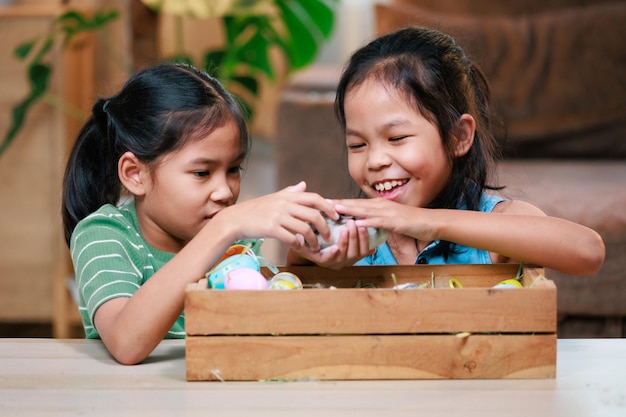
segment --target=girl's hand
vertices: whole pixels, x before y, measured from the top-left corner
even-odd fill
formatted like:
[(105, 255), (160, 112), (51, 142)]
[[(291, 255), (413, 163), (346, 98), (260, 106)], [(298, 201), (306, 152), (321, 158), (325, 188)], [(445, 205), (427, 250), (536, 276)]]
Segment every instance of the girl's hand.
[(249, 238), (275, 238), (293, 247), (301, 247), (306, 243), (312, 250), (320, 250), (317, 238), (313, 226), (323, 238), (330, 239), (330, 230), (322, 214), (325, 213), (330, 219), (337, 219), (338, 215), (332, 203), (315, 193), (305, 192), (307, 186), (303, 181), (296, 185), (288, 187), (278, 192), (242, 202), (226, 208), (215, 216), (214, 220), (219, 219), (225, 228), (232, 230), (234, 240)]
[(423, 242), (443, 240), (488, 251), (492, 263), (516, 263), (536, 264), (568, 274), (577, 275), (593, 275), (601, 268), (605, 255), (605, 247), (600, 235), (591, 229), (564, 219), (548, 216), (535, 206), (519, 201), (502, 201), (490, 212), (450, 209), (433, 209), (414, 207), (378, 198), (362, 200), (345, 200), (335, 201), (337, 212), (354, 216), (359, 219), (355, 222), (358, 227), (381, 227), (393, 233), (413, 238)]
[(354, 220), (349, 220), (342, 228), (339, 234), (338, 240), (335, 244), (318, 251), (303, 245), (297, 245), (290, 248), (292, 252), (289, 257), (292, 261), (287, 263), (293, 264), (302, 263), (294, 260), (293, 253), (312, 262), (320, 266), (332, 269), (338, 270), (346, 266), (351, 266), (358, 260), (370, 254), (368, 233), (366, 227), (357, 227)]
[(355, 199), (335, 200), (335, 208), (338, 213), (350, 215), (358, 219), (355, 224), (359, 227), (368, 227), (381, 228), (387, 230), (392, 233), (410, 236), (423, 241), (431, 241), (438, 238), (436, 226), (432, 219), (432, 210), (410, 206), (380, 198), (373, 198), (371, 199)]

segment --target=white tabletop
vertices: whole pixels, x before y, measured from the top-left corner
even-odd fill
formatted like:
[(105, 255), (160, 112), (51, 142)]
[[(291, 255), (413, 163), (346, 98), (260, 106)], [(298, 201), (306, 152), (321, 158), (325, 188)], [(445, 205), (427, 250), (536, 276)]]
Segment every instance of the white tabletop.
[(100, 341), (40, 339), (0, 339), (0, 416), (169, 416), (213, 416), (222, 417), (236, 415), (272, 416), (346, 415), (355, 416), (490, 416), (507, 417), (511, 416), (554, 417), (596, 416), (601, 417), (626, 416), (626, 339), (558, 340), (557, 379), (529, 380), (426, 380), (404, 381), (308, 381), (286, 382), (186, 382), (185, 375), (184, 341), (163, 341), (144, 364), (124, 367), (110, 358)]

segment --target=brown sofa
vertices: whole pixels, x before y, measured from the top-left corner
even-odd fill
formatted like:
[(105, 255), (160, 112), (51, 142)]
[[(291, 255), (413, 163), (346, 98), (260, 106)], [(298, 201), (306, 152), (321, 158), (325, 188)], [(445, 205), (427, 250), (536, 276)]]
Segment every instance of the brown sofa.
[[(412, 24), (438, 28), (453, 35), (474, 61), (481, 66), (491, 84), (494, 101), (507, 129), (499, 134), (506, 157), (499, 165), (499, 180), (506, 195), (535, 203), (547, 213), (592, 227), (603, 236), (607, 250), (606, 261), (600, 272), (591, 277), (569, 276), (548, 270), (546, 274), (558, 284), (559, 337), (624, 337), (626, 332), (626, 49), (623, 45), (626, 34), (626, 1), (569, 0), (509, 0), (505, 2), (486, 0), (397, 0), (376, 5), (376, 32), (383, 33)], [(310, 189), (329, 197), (351, 196), (355, 190), (347, 173), (342, 133), (334, 117), (333, 104), (336, 83), (341, 69), (316, 67), (297, 76), (283, 94), (278, 113), (276, 148), (279, 187), (283, 187), (301, 179), (307, 180)]]

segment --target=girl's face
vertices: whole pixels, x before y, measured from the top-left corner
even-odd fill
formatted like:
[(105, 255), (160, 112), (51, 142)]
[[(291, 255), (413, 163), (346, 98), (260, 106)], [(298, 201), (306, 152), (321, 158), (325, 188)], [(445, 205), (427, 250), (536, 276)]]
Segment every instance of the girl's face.
[(346, 141), (348, 152), (348, 167), (351, 176), (367, 196), (384, 198), (415, 207), (425, 207), (437, 196), (449, 179), (451, 172), (451, 166), (446, 155), (437, 127), (425, 118), (398, 92), (374, 80), (367, 80), (348, 91), (345, 97)]
[(217, 128), (204, 138), (190, 140), (179, 149), (165, 156), (149, 176), (149, 185), (137, 203), (137, 212), (144, 237), (150, 244), (159, 249), (170, 252), (177, 252), (200, 231), (203, 226), (223, 208), (235, 204), (240, 192), (241, 169), (245, 156), (240, 145), (238, 129), (234, 122), (229, 122)]

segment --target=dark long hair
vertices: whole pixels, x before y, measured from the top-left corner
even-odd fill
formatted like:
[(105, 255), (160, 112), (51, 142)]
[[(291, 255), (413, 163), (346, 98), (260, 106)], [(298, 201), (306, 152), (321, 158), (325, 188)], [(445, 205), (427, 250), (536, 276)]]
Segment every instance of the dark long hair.
[[(482, 73), (465, 55), (463, 51), (451, 37), (439, 31), (420, 27), (411, 27), (381, 36), (355, 52), (347, 64), (339, 81), (335, 103), (335, 111), (340, 124), (345, 130), (346, 124), (344, 109), (345, 96), (349, 90), (369, 79), (375, 79), (401, 93), (416, 109), (419, 113), (437, 126), (452, 169), (451, 177), (445, 187), (428, 207), (434, 208), (456, 208), (465, 204), (469, 210), (478, 210), (483, 190), (500, 188), (488, 184), (493, 167), (500, 155), (493, 132), (493, 120), (491, 112), (489, 86)], [(466, 113), (472, 115), (477, 125), (473, 145), (465, 155), (457, 158), (454, 154), (454, 130), (461, 115)]]
[(120, 199), (122, 188), (117, 171), (119, 157), (129, 150), (142, 162), (149, 166), (155, 164), (162, 156), (179, 148), (187, 141), (206, 136), (231, 119), (238, 125), (241, 150), (247, 153), (250, 147), (246, 119), (239, 104), (216, 79), (201, 71), (187, 65), (166, 63), (147, 68), (132, 76), (118, 93), (111, 97), (98, 99), (93, 106), (91, 116), (83, 127), (70, 154), (63, 181), (63, 198), (62, 213), (66, 243), (69, 243), (71, 235), (78, 222), (105, 204), (116, 204)]

